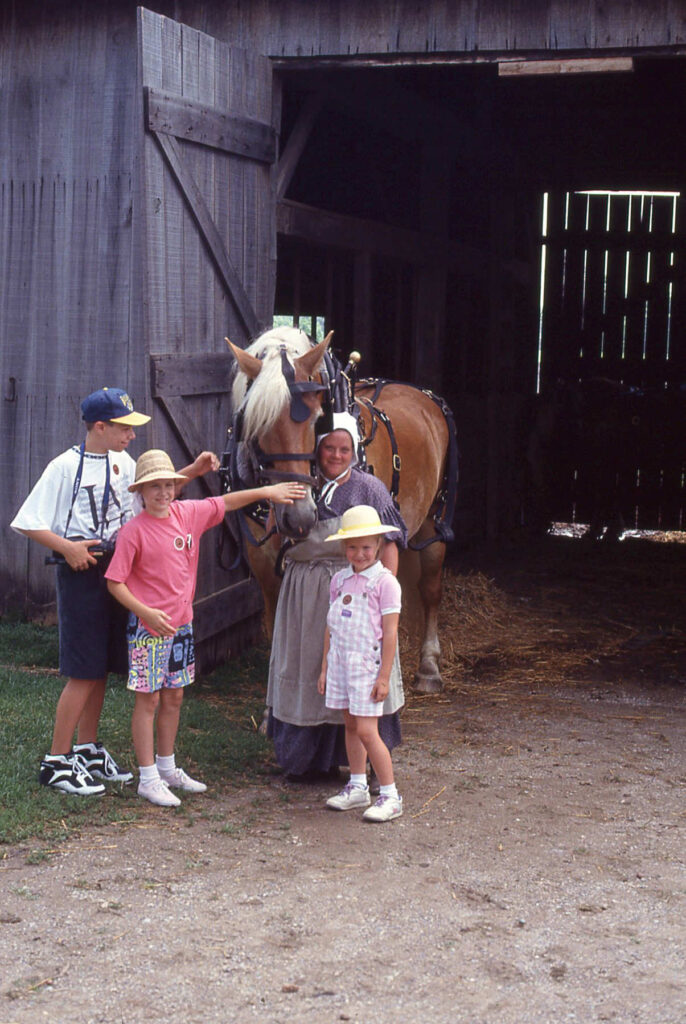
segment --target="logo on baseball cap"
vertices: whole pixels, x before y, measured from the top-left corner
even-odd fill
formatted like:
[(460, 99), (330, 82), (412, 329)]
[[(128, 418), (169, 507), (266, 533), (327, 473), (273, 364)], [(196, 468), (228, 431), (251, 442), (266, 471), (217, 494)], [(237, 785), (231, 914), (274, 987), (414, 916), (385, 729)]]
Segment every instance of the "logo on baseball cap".
[(93, 423), (99, 421), (120, 423), (131, 426), (140, 426), (150, 421), (150, 416), (134, 412), (132, 401), (126, 392), (121, 389), (105, 387), (94, 392), (81, 402), (82, 419), (88, 423)]

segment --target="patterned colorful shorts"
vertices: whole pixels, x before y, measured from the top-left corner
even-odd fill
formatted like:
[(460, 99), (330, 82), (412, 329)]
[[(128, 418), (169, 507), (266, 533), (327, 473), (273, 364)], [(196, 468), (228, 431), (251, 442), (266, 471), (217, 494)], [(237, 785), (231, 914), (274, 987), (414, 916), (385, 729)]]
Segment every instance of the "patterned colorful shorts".
[(155, 692), (163, 688), (178, 688), (187, 686), (193, 682), (195, 677), (195, 660), (192, 622), (181, 626), (173, 637), (152, 635), (134, 614), (130, 614), (127, 632), (129, 667), (128, 689), (139, 692)]

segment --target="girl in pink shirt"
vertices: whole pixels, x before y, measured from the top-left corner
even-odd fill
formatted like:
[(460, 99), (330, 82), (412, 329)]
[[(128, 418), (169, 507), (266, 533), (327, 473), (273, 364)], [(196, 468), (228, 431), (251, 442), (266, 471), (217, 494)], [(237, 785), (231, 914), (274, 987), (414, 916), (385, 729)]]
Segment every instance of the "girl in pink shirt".
[[(395, 786), (391, 754), (379, 733), (378, 723), (389, 688), (389, 679), (396, 647), (401, 597), (400, 586), (394, 575), (379, 562), (379, 553), (384, 541), (382, 535), (399, 528), (381, 524), (376, 509), (361, 504), (343, 513), (340, 530), (325, 541), (342, 541), (349, 567), (338, 572), (331, 581), (329, 610), (325, 634), (322, 667), (318, 682), (318, 692), (326, 697), (326, 706), (333, 709), (343, 709), (346, 747), (350, 768), (350, 781), (339, 794), (326, 801), (330, 809), (341, 811), (365, 806), (364, 820), (377, 822), (388, 821), (402, 815), (402, 801)], [(367, 756), (380, 782), (380, 796), (372, 807), (366, 775)]]
[[(221, 522), (226, 511), (264, 500), (288, 504), (306, 494), (303, 485), (288, 482), (195, 501), (175, 501), (175, 481), (186, 479), (176, 472), (167, 453), (152, 449), (138, 458), (134, 483), (128, 489), (141, 492), (145, 510), (124, 525), (118, 535), (114, 556), (106, 573), (110, 593), (131, 612), (128, 630), (129, 673), (128, 688), (136, 692), (132, 721), (132, 735), (140, 771), (139, 794), (157, 805), (178, 806), (180, 802), (170, 787), (196, 793), (206, 790), (205, 784), (189, 777), (175, 762), (174, 750), (184, 687), (193, 682), (195, 666), (192, 621), (192, 603), (196, 585), (199, 539), (204, 532)], [(157, 757), (154, 753), (155, 730), (157, 735)]]

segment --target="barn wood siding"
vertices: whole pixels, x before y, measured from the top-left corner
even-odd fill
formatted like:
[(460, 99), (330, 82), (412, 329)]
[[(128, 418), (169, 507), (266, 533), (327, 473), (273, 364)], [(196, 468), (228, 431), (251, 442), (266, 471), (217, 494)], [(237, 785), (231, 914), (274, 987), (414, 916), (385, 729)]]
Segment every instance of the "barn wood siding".
[[(141, 237), (145, 303), (142, 347), (151, 358), (151, 393), (157, 401), (153, 432), (155, 444), (171, 452), (177, 465), (194, 457), (202, 447), (222, 451), (231, 414), (227, 383), (229, 359), (225, 336), (242, 345), (272, 321), (275, 270), (275, 166), (278, 105), (273, 101), (271, 64), (259, 55), (229, 46), (187, 26), (143, 10), (139, 12), (141, 124), (147, 128), (141, 136)], [(197, 591), (199, 662), (204, 666), (255, 637), (261, 598), (254, 582), (245, 580), (245, 569), (225, 569), (235, 552), (230, 542), (222, 565), (217, 547), (227, 539), (224, 525), (202, 542)], [(196, 497), (207, 485), (196, 482), (188, 491)], [(237, 601), (233, 618), (227, 617), (226, 608)], [(225, 630), (245, 619), (229, 638)], [(235, 597), (245, 591), (251, 594), (250, 602)]]
[[(341, 57), (348, 60), (371, 54), (385, 59), (399, 54), (418, 59), (434, 55), (469, 54), (471, 59), (518, 51), (544, 54), (566, 50), (608, 50), (625, 48), (668, 47), (686, 44), (686, 11), (680, 0), (650, 0), (628, 3), (623, 0), (550, 0), (546, 2), (510, 0), (434, 0), (418, 3), (414, 0), (331, 0), (308, 3), (305, 17), (302, 0), (257, 0), (248, 4), (238, 0), (220, 3), (174, 3), (176, 17), (237, 45), (250, 46), (277, 59)], [(162, 5), (148, 5), (162, 11)]]
[(134, 27), (124, 10), (100, 6), (97, 16), (73, 20), (54, 9), (34, 21), (8, 28), (6, 19), (0, 39), (0, 122), (3, 138), (0, 148), (0, 265), (1, 271), (0, 344), (0, 468), (2, 474), (0, 575), (4, 584), (0, 607), (40, 607), (54, 599), (53, 570), (42, 563), (45, 552), (12, 532), (7, 524), (49, 460), (84, 434), (78, 404), (83, 395), (106, 383), (124, 386), (144, 405), (143, 379), (131, 357), (130, 322), (133, 188), (131, 143), (134, 112), (135, 70)]

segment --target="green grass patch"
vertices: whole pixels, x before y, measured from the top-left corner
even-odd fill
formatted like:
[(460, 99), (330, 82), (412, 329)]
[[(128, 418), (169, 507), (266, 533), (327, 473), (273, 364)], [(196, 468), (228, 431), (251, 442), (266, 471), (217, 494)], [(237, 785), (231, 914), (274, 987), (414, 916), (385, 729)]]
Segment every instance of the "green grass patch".
[[(16, 843), (39, 839), (52, 843), (92, 826), (134, 821), (150, 809), (136, 794), (136, 782), (128, 786), (109, 785), (103, 797), (81, 798), (45, 789), (38, 784), (39, 761), (50, 746), (56, 704), (65, 680), (52, 671), (57, 665), (57, 628), (0, 621), (0, 843)], [(268, 667), (268, 651), (257, 648), (200, 680), (185, 695), (176, 750), (177, 762), (206, 782), (214, 792), (226, 785), (234, 785), (264, 769), (272, 747), (256, 730), (262, 715)], [(100, 738), (121, 764), (137, 774), (130, 733), (130, 718), (134, 700), (121, 678), (110, 677), (101, 721)], [(183, 806), (172, 814), (183, 813)]]

